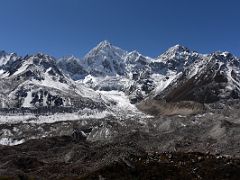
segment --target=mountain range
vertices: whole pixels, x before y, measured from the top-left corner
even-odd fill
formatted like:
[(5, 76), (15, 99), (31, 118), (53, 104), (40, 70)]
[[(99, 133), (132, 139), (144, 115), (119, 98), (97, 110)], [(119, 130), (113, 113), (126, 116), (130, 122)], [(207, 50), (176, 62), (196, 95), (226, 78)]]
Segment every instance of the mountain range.
[(23, 57), (18, 56), (14, 53), (7, 53), (4, 51), (0, 51), (0, 108), (18, 108), (23, 107), (28, 108), (51, 107), (67, 107), (97, 109), (105, 109), (110, 107), (112, 103), (106, 92), (117, 92), (124, 93), (132, 104), (136, 104), (139, 109), (148, 113), (162, 113), (161, 104), (175, 104), (184, 102), (185, 105), (190, 103), (199, 106), (202, 104), (209, 104), (223, 100), (240, 99), (240, 59), (228, 52), (216, 52), (209, 54), (202, 54), (180, 45), (173, 46), (162, 54), (155, 58), (145, 56), (136, 51), (129, 52), (113, 45), (107, 41), (102, 41), (82, 58), (80, 59), (74, 56), (57, 59), (51, 56), (41, 53)]

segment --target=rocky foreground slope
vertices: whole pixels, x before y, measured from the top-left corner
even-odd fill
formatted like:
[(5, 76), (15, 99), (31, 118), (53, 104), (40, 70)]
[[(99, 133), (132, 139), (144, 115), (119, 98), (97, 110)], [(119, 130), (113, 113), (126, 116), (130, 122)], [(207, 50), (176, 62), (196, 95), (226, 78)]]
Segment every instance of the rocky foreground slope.
[(118, 141), (107, 143), (92, 143), (83, 141), (73, 142), (71, 137), (67, 136), (62, 137), (46, 138), (39, 140), (32, 140), (24, 144), (13, 147), (0, 147), (0, 179), (238, 179), (240, 175), (240, 159), (208, 154), (190, 152), (186, 153), (182, 152), (165, 152), (161, 153), (155, 152), (147, 152), (133, 139), (127, 139), (130, 137), (123, 137)]
[[(101, 178), (112, 179), (204, 179), (239, 179), (240, 161), (240, 153), (239, 149), (240, 145), (240, 127), (239, 112), (230, 108), (222, 107), (220, 103), (218, 107), (209, 107), (209, 111), (203, 114), (184, 116), (177, 115), (154, 117), (145, 119), (140, 117), (132, 117), (127, 119), (112, 116), (101, 119), (87, 119), (49, 123), (32, 123), (2, 124), (0, 127), (5, 133), (5, 137), (10, 137), (17, 141), (23, 140), (22, 144), (14, 146), (0, 146), (0, 177), (19, 178), (62, 179), (97, 179)], [(73, 129), (78, 129), (81, 135), (80, 138), (72, 138)], [(231, 107), (239, 108), (239, 104), (233, 103)]]

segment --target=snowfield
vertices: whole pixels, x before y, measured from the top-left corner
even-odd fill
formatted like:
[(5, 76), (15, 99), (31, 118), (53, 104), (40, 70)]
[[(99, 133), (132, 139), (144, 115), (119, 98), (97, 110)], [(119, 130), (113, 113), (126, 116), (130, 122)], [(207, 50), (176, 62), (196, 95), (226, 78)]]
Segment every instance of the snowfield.
[(96, 119), (100, 119), (110, 115), (112, 114), (106, 111), (101, 112), (89, 110), (83, 110), (82, 112), (76, 113), (59, 113), (52, 115), (45, 115), (47, 116), (39, 115), (41, 116), (32, 114), (28, 115), (12, 115), (0, 116), (0, 124), (8, 124), (27, 123), (35, 123), (39, 124), (44, 123), (52, 123), (62, 121), (74, 121), (84, 119), (92, 119), (92, 118)]
[(107, 102), (112, 102), (114, 105), (111, 106), (111, 108), (103, 111), (95, 110), (93, 110), (86, 108), (75, 113), (59, 113), (52, 115), (46, 115), (48, 116), (42, 115), (27, 114), (23, 115), (21, 114), (3, 115), (5, 116), (0, 115), (0, 124), (4, 124), (31, 123), (39, 123), (37, 124), (46, 123), (52, 123), (60, 121), (75, 121), (85, 119), (101, 119), (110, 116), (124, 116), (128, 117), (133, 116), (139, 116), (146, 117), (148, 116), (144, 114), (138, 110), (135, 106), (136, 105), (131, 104), (128, 98), (123, 92), (115, 91), (96, 91), (96, 93), (100, 94), (101, 98), (105, 100)]
[(131, 115), (135, 115), (139, 114), (140, 115), (145, 115), (137, 109), (135, 105), (131, 104), (129, 99), (127, 95), (123, 92), (119, 91), (96, 91), (102, 95), (103, 96), (101, 96), (104, 100), (112, 102), (115, 102), (116, 104), (112, 106), (112, 110), (113, 112), (117, 112), (119, 114)]

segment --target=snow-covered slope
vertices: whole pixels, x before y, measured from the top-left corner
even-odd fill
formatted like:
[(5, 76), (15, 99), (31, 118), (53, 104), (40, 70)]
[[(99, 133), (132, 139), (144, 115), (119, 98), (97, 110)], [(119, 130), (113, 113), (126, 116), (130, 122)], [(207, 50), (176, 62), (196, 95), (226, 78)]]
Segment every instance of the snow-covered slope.
[[(165, 52), (156, 58), (151, 58), (143, 55), (136, 51), (128, 52), (117, 47), (106, 41), (103, 41), (94, 48), (81, 60), (75, 60), (70, 67), (64, 69), (69, 69), (71, 75), (73, 79), (77, 79), (79, 83), (96, 90), (112, 91), (113, 90), (123, 91), (129, 98), (132, 103), (140, 102), (149, 96), (158, 98), (162, 98), (166, 97), (167, 92), (171, 91), (171, 87), (179, 87), (182, 82), (191, 79), (204, 76), (205, 72), (212, 75), (206, 75), (211, 82), (213, 80), (208, 76), (215, 76), (214, 72), (209, 71), (209, 66), (213, 66), (215, 60), (211, 60), (212, 55), (201, 54), (191, 50), (181, 45), (177, 45), (170, 48)], [(236, 57), (230, 57), (233, 56), (226, 52), (214, 53), (222, 66), (221, 73), (225, 73), (228, 78), (228, 82), (225, 88), (230, 89), (238, 89), (238, 81), (239, 67), (230, 63), (231, 59), (235, 59), (234, 64), (238, 61)], [(84, 67), (84, 74), (82, 70), (78, 72), (72, 73), (71, 67), (78, 67), (77, 62), (81, 68)], [(224, 93), (232, 93), (236, 95), (236, 90), (232, 92), (225, 90), (220, 97), (222, 97)], [(72, 58), (68, 58), (65, 62), (73, 61)], [(228, 74), (232, 72), (233, 76)], [(188, 91), (190, 89), (183, 87)], [(221, 58), (225, 58), (225, 60), (221, 60)], [(230, 71), (232, 67), (234, 71)], [(203, 91), (204, 95), (207, 91)], [(181, 92), (175, 91), (179, 94)]]
[[(107, 91), (116, 90), (125, 92), (130, 98), (133, 103), (137, 102), (143, 98), (156, 86), (155, 79), (159, 77), (155, 73), (159, 74), (163, 70), (155, 68), (153, 63), (154, 59), (141, 55), (138, 51), (128, 52), (123, 50), (118, 47), (114, 46), (108, 41), (101, 42), (94, 48), (81, 60), (75, 60), (74, 63), (68, 63), (73, 61), (72, 57), (65, 59), (65, 63), (69, 65), (68, 69), (66, 65), (63, 66), (64, 71), (68, 74), (74, 79), (78, 79), (80, 84), (82, 83), (91, 88), (95, 90), (103, 90)], [(82, 70), (73, 73), (72, 69), (74, 69), (79, 66), (84, 68), (84, 74)], [(60, 68), (63, 60), (62, 59), (58, 62)], [(78, 66), (74, 64), (78, 62)], [(156, 65), (159, 62), (155, 62)]]
[(54, 58), (44, 54), (40, 53), (32, 56), (27, 56), (24, 58), (20, 58), (14, 61), (9, 61), (1, 67), (0, 84), (1, 82), (0, 93), (1, 101), (0, 105), (3, 107), (31, 107), (54, 106), (69, 106), (83, 108), (87, 107), (92, 108), (97, 108), (95, 107), (104, 108), (104, 103), (97, 93), (92, 90), (87, 88), (84, 86), (77, 84), (71, 79), (66, 76), (57, 66)]
[(96, 90), (104, 90), (106, 91), (117, 90), (125, 92), (129, 97), (132, 103), (135, 103), (143, 99), (151, 91), (157, 86), (159, 76), (164, 75), (164, 70), (160, 68), (156, 68), (156, 66), (160, 66), (164, 64), (153, 59), (145, 56), (136, 51), (128, 52), (117, 47), (106, 41), (103, 41), (90, 51), (84, 58), (82, 64), (89, 74), (79, 82), (81, 82), (87, 85), (87, 86)]

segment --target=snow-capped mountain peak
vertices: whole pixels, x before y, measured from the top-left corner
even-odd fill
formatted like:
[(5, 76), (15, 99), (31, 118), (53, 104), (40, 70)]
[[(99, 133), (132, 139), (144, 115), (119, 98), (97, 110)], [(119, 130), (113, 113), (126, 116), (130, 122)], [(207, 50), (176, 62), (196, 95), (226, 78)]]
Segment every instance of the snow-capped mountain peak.
[(81, 63), (82, 60), (77, 57), (73, 55), (69, 56), (65, 56), (59, 59), (57, 59), (57, 63), (61, 62), (70, 63), (74, 63), (72, 62), (76, 63), (74, 62)]
[(169, 48), (167, 51), (168, 52), (176, 52), (174, 53), (179, 52), (179, 53), (182, 52), (191, 52), (189, 51), (191, 50), (186, 47), (179, 44), (178, 44), (174, 46)]
[(70, 61), (75, 61), (79, 62), (80, 60), (80, 59), (73, 55), (70, 56), (66, 58), (65, 59), (65, 60)]
[(140, 57), (138, 56), (142, 56), (141, 55), (138, 51), (135, 50), (130, 52), (126, 55), (126, 62), (131, 61), (129, 62), (134, 61)]
[(40, 74), (44, 73), (47, 71), (49, 72), (47, 73), (54, 75), (58, 74), (59, 76), (63, 76), (62, 72), (56, 67), (56, 59), (48, 55), (46, 55), (42, 53), (37, 53), (37, 54), (24, 57), (25, 58), (18, 58), (18, 60), (9, 62), (4, 65), (6, 66), (3, 67), (6, 72), (9, 72), (9, 76), (20, 76), (26, 78), (35, 78), (39, 79), (41, 75)]
[(121, 48), (114, 46), (109, 42), (106, 40), (105, 40), (101, 42), (86, 55), (84, 59), (88, 59), (89, 58), (99, 56), (106, 57), (107, 59), (107, 57), (112, 55), (113, 57), (113, 55), (117, 56), (122, 57), (125, 55), (126, 55), (127, 51), (121, 49)]
[(170, 70), (173, 70), (178, 72), (182, 71), (184, 67), (191, 64), (196, 60), (202, 57), (203, 55), (189, 49), (183, 46), (179, 45), (175, 45), (159, 56), (156, 60), (156, 61), (164, 63)]
[(166, 61), (170, 59), (184, 59), (184, 56), (187, 55), (191, 54), (193, 52), (186, 47), (182, 46), (178, 44), (179, 45), (176, 45), (170, 48), (165, 52), (158, 57), (157, 59), (164, 61)]
[(97, 46), (97, 48), (102, 48), (100, 49), (105, 48), (110, 48), (112, 45), (109, 41), (105, 40), (103, 41), (101, 41)]
[(215, 52), (211, 54), (210, 55), (211, 58), (214, 59), (218, 59), (220, 61), (225, 62), (229, 62), (233, 61), (237, 59), (237, 57), (236, 57), (232, 54), (231, 53), (226, 51), (222, 52), (220, 51), (216, 51), (218, 52)]
[(102, 41), (104, 42), (101, 42), (86, 55), (83, 60), (83, 65), (88, 72), (93, 75), (100, 76), (110, 75), (111, 76), (118, 74), (123, 74), (124, 72), (123, 68), (124, 68), (123, 62), (124, 58), (127, 53), (127, 51), (121, 49), (113, 45), (107, 41)]
[(131, 52), (130, 52), (125, 56), (125, 60), (128, 65), (128, 63), (133, 64), (137, 64), (135, 63), (139, 64), (146, 65), (154, 61), (155, 60), (151, 58), (143, 55), (137, 51), (135, 50)]
[(29, 56), (29, 59), (27, 60), (33, 60), (35, 64), (36, 63), (38, 62), (39, 63), (46, 62), (56, 64), (56, 59), (53, 57), (46, 54), (42, 53), (39, 52), (39, 53)]
[(8, 53), (4, 51), (0, 51), (0, 67), (8, 63), (9, 60), (14, 61), (18, 58), (16, 53)]

